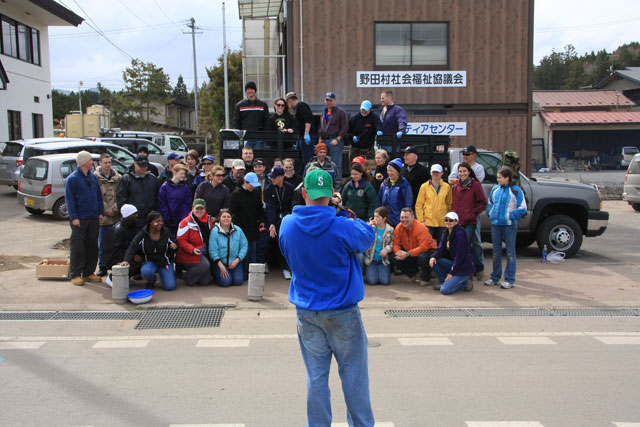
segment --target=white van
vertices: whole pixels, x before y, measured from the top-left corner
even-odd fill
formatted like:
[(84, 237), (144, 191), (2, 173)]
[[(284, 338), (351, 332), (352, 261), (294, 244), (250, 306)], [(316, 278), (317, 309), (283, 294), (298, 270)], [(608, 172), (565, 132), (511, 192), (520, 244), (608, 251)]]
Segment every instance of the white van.
[(187, 145), (181, 137), (176, 135), (167, 135), (153, 132), (133, 131), (118, 131), (117, 135), (133, 138), (143, 138), (152, 142), (164, 150), (166, 153), (175, 152), (180, 154), (186, 156), (188, 149)]

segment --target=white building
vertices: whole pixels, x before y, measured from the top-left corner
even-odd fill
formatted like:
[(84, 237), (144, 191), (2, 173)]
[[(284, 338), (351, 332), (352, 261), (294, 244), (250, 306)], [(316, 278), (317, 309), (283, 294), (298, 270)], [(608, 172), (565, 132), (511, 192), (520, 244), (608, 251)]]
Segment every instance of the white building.
[(38, 137), (53, 136), (50, 64), (48, 30), (48, 26), (78, 26), (83, 22), (82, 18), (53, 0), (0, 0), (0, 141)]

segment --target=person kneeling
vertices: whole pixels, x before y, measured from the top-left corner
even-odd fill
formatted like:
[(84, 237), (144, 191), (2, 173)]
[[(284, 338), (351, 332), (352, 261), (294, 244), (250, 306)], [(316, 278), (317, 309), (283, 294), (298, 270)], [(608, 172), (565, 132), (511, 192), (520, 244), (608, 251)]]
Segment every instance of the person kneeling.
[(439, 285), (433, 285), (434, 289), (439, 290), (443, 294), (451, 294), (463, 289), (470, 292), (473, 288), (473, 282), (469, 278), (475, 271), (474, 259), (471, 253), (464, 229), (458, 225), (458, 215), (454, 212), (450, 212), (445, 215), (444, 221), (447, 229), (444, 233), (440, 241), (439, 247), (430, 260), (429, 264), (434, 270), (438, 278)]
[(206, 244), (208, 242), (211, 231), (214, 226), (213, 218), (209, 217), (206, 212), (206, 203), (204, 199), (195, 199), (193, 203), (193, 207), (188, 216), (181, 220), (177, 235), (178, 251), (176, 260), (186, 271), (183, 276), (186, 286), (192, 286), (196, 285), (205, 286), (211, 282), (211, 277), (210, 264), (207, 258), (208, 254)]
[[(429, 259), (433, 251), (437, 248), (436, 244), (425, 225), (415, 220), (415, 214), (411, 208), (406, 207), (401, 209), (400, 218), (400, 223), (395, 227), (393, 245), (395, 260), (402, 272), (406, 276), (405, 280), (409, 283), (419, 282), (419, 286), (428, 286), (430, 282), (431, 269), (429, 265)], [(422, 275), (418, 281), (419, 268), (422, 270)]]
[(242, 260), (246, 257), (248, 248), (248, 242), (241, 228), (233, 224), (231, 214), (228, 209), (221, 209), (219, 213), (219, 221), (211, 232), (209, 243), (209, 254), (214, 266), (214, 273), (215, 279), (219, 286), (241, 285), (243, 282), (243, 275)]

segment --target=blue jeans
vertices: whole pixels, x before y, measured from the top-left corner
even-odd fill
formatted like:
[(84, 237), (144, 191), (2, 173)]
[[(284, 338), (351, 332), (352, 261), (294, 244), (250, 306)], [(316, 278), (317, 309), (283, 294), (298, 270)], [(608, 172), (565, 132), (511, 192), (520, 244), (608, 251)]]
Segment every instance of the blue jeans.
[(366, 267), (365, 275), (368, 283), (372, 285), (379, 283), (382, 285), (388, 285), (390, 281), (390, 276), (391, 270), (390, 266), (386, 266), (380, 261), (372, 260), (371, 264)]
[(106, 268), (106, 263), (103, 257), (103, 242), (105, 238), (108, 238), (108, 236), (111, 231), (114, 224), (110, 225), (103, 225), (99, 227), (98, 242), (98, 256), (99, 258), (98, 265), (101, 269)]
[(334, 138), (327, 138), (322, 141), (327, 145), (328, 149), (328, 154), (333, 162), (337, 167), (338, 172), (339, 176), (334, 178), (334, 180), (341, 180), (343, 175), (342, 166), (342, 159), (343, 155), (344, 141), (339, 141), (335, 147), (330, 144)]
[(298, 144), (301, 155), (301, 161), (298, 167), (298, 173), (302, 176), (305, 168), (307, 164), (310, 160), (315, 154), (315, 146), (318, 139), (317, 135), (310, 134), (310, 141), (308, 145), (305, 141), (303, 137), (299, 139)]
[(156, 281), (156, 273), (159, 274), (163, 289), (169, 291), (175, 290), (176, 286), (176, 279), (174, 269), (172, 264), (168, 264), (167, 266), (160, 268), (150, 261), (146, 261), (142, 266), (141, 271), (142, 276), (149, 284), (154, 285)]
[(466, 236), (471, 248), (471, 252), (474, 258), (474, 262), (476, 266), (476, 271), (483, 271), (484, 267), (484, 260), (482, 247), (480, 238), (479, 233), (480, 225), (478, 220), (478, 224), (468, 224), (464, 226), (464, 230), (466, 234)]
[(244, 279), (242, 266), (239, 264), (233, 269), (229, 269), (227, 265), (226, 267), (229, 274), (228, 277), (224, 278), (221, 276), (221, 272), (217, 262), (214, 266), (214, 274), (216, 283), (220, 286), (225, 287), (232, 285), (237, 286), (242, 285)]
[(440, 293), (445, 294), (451, 294), (464, 289), (467, 286), (469, 275), (456, 275), (446, 282), (446, 277), (451, 271), (453, 260), (446, 258), (439, 258), (434, 266), (434, 271), (436, 274), (441, 285)]
[(320, 426), (326, 427), (331, 425), (332, 418), (329, 383), (328, 385), (332, 354), (336, 359), (347, 409), (347, 421), (349, 426), (363, 426), (372, 427), (375, 423), (370, 401), (368, 368), (367, 337), (362, 321), (359, 308), (356, 306), (352, 308), (321, 311), (312, 311), (297, 308), (297, 330), (302, 355), (307, 372), (307, 407), (308, 427)]
[(504, 273), (504, 277), (507, 282), (515, 283), (516, 267), (516, 247), (517, 223), (503, 226), (497, 225), (492, 225), (491, 231), (493, 246), (493, 270), (491, 274), (491, 280), (498, 282), (502, 275), (502, 242), (505, 242), (507, 258), (507, 262), (506, 269)]
[(253, 149), (264, 149), (264, 141), (260, 140), (245, 140), (244, 143), (244, 147), (250, 147)]
[(243, 266), (243, 272), (244, 280), (248, 280), (249, 264), (257, 262), (257, 240), (252, 242), (248, 242), (248, 248), (246, 256), (242, 262)]

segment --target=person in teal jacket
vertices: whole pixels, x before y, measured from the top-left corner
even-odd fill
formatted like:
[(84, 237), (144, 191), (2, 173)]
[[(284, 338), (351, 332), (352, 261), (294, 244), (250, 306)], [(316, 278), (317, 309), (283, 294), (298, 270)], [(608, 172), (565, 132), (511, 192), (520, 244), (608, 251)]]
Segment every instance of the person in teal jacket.
[(359, 219), (367, 221), (373, 218), (375, 208), (378, 206), (377, 194), (373, 186), (370, 181), (370, 177), (361, 164), (355, 163), (351, 166), (351, 179), (344, 187), (342, 191), (342, 204), (353, 211)]
[(491, 230), (493, 246), (493, 271), (490, 278), (484, 282), (486, 286), (499, 285), (502, 274), (502, 242), (505, 242), (507, 257), (507, 264), (504, 274), (504, 281), (500, 286), (505, 289), (510, 289), (515, 284), (516, 266), (516, 247), (517, 225), (518, 220), (527, 213), (527, 207), (525, 197), (522, 189), (513, 184), (514, 172), (508, 167), (504, 167), (499, 170), (497, 177), (498, 184), (493, 187), (489, 195), (486, 213), (491, 219)]
[(388, 178), (383, 181), (378, 194), (378, 205), (387, 207), (389, 211), (388, 223), (394, 227), (400, 222), (400, 211), (405, 207), (413, 208), (413, 196), (411, 186), (407, 180), (399, 174), (402, 168), (402, 160), (398, 158), (390, 161), (387, 167)]
[(241, 228), (233, 224), (231, 214), (228, 209), (221, 209), (219, 212), (219, 221), (211, 231), (209, 241), (209, 245), (208, 249), (211, 262), (214, 267), (214, 276), (217, 284), (224, 287), (232, 285), (238, 286), (243, 283), (243, 275), (242, 260), (246, 257), (248, 248), (248, 242)]

